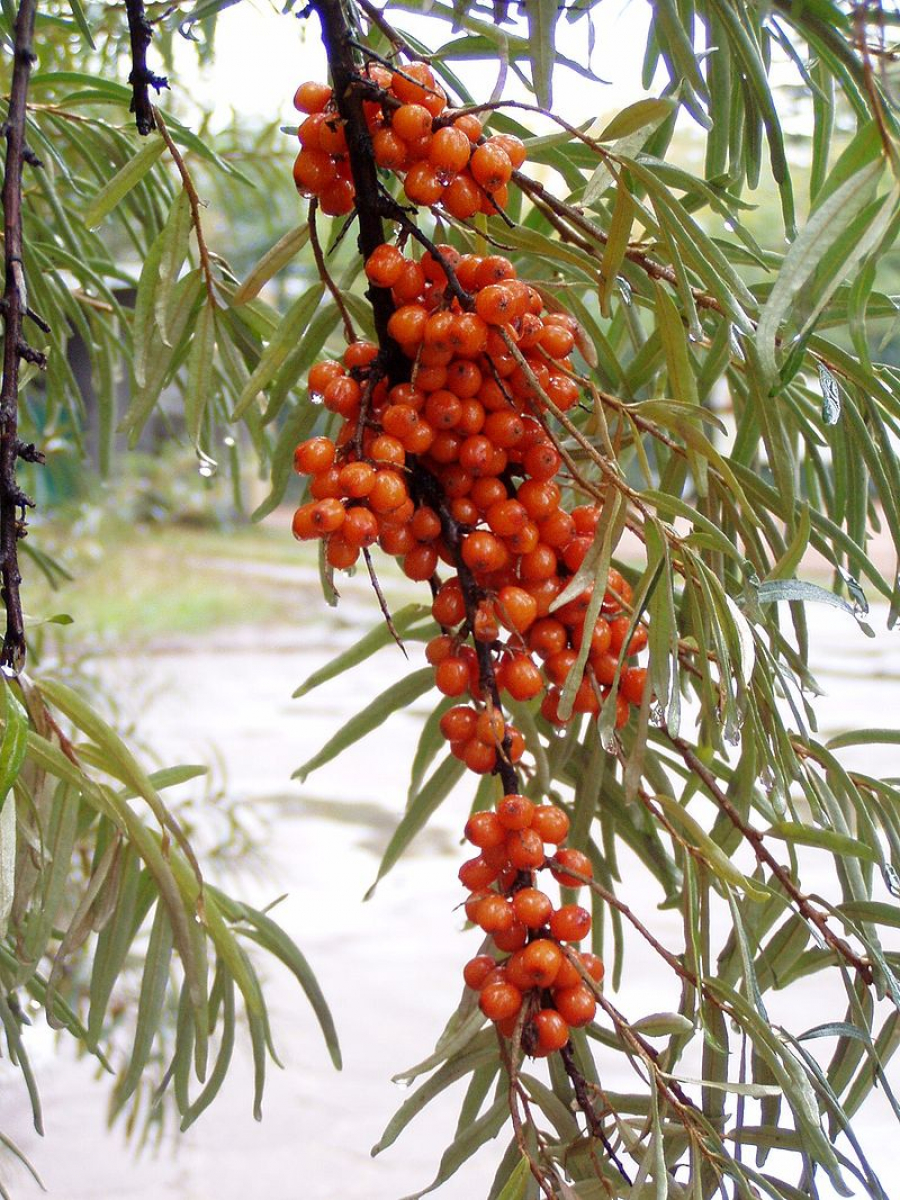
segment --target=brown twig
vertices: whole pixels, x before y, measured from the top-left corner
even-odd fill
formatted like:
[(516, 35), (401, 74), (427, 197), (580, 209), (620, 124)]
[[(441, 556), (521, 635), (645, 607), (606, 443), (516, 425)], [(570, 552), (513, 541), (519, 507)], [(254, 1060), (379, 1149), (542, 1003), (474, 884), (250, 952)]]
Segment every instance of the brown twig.
[(201, 202), (192, 178), (183, 157), (171, 136), (160, 111), (154, 107), (152, 111), (159, 131), (177, 168), (190, 205), (192, 223), (196, 237), (199, 257), (209, 303), (213, 309), (218, 307), (215, 290), (211, 259), (205, 240), (200, 213)]
[(149, 94), (150, 86), (158, 93), (168, 86), (168, 79), (153, 73), (147, 66), (146, 55), (152, 39), (152, 28), (146, 16), (143, 0), (126, 0), (126, 11), (130, 36), (132, 59), (132, 69), (127, 81), (132, 85), (132, 99), (130, 110), (135, 116), (137, 130), (141, 136), (147, 136), (156, 126), (155, 113)]
[(356, 332), (349, 312), (342, 296), (327, 267), (318, 234), (316, 217), (319, 206), (318, 199), (314, 197), (310, 200), (308, 222), (310, 241), (319, 277), (333, 297), (344, 326), (345, 338), (349, 344), (359, 340)]
[(21, 359), (46, 366), (45, 355), (32, 349), (23, 336), (23, 318), (30, 312), (23, 264), (22, 193), (23, 162), (39, 165), (27, 146), (25, 137), (27, 92), (31, 69), (35, 59), (32, 47), (37, 0), (22, 0), (15, 23), (14, 64), (7, 119), (3, 127), (7, 143), (2, 196), (4, 223), (5, 286), (2, 303), (4, 338), (2, 382), (0, 386), (0, 576), (2, 580), (2, 597), (6, 612), (6, 627), (0, 663), (7, 672), (18, 674), (24, 664), (26, 652), (25, 630), (19, 590), (21, 579), (18, 561), (18, 540), (26, 534), (25, 511), (34, 504), (19, 487), (16, 475), (17, 458), (43, 463), (43, 455), (18, 439), (18, 391)]
[(632, 1182), (615, 1152), (603, 1129), (602, 1122), (595, 1109), (588, 1091), (587, 1082), (575, 1061), (571, 1041), (565, 1044), (559, 1052), (566, 1072), (572, 1084), (578, 1104), (585, 1116), (590, 1134), (602, 1144), (607, 1155), (625, 1182), (630, 1186)]
[(826, 944), (857, 971), (867, 985), (873, 982), (873, 970), (870, 962), (856, 953), (850, 945), (829, 927), (827, 915), (819, 911), (794, 882), (788, 870), (778, 863), (765, 844), (764, 834), (746, 822), (719, 786), (712, 772), (698, 757), (691, 746), (681, 738), (668, 735), (670, 742), (690, 769), (701, 781), (720, 809), (751, 846), (758, 861), (767, 866), (782, 888), (795, 904), (800, 915), (815, 927)]

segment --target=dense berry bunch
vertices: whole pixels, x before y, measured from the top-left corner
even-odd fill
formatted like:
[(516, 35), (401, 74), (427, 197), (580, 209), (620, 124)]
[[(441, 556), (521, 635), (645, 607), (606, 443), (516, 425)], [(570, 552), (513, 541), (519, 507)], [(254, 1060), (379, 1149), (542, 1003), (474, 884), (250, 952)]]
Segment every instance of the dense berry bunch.
[[(463, 968), (466, 985), (478, 991), (481, 1010), (508, 1037), (520, 1021), (525, 1052), (540, 1057), (562, 1048), (569, 1039), (569, 1029), (592, 1021), (597, 1003), (584, 975), (599, 983), (605, 974), (602, 961), (594, 955), (573, 950), (568, 944), (580, 942), (591, 930), (591, 915), (577, 903), (555, 907), (547, 894), (535, 887), (535, 872), (546, 867), (561, 886), (580, 887), (582, 882), (568, 871), (591, 877), (591, 862), (579, 851), (559, 847), (568, 834), (569, 822), (564, 810), (553, 805), (535, 805), (523, 795), (506, 794), (493, 810), (474, 813), (465, 829), (466, 837), (480, 852), (463, 865), (458, 875), (470, 894), (464, 905), (468, 918), (492, 938), (496, 950), (509, 956), (499, 960), (491, 954), (480, 954)], [(545, 853), (545, 843), (559, 848), (549, 859)]]
[[(311, 476), (311, 501), (296, 511), (293, 527), (297, 538), (327, 538), (327, 561), (337, 569), (352, 566), (362, 549), (376, 543), (399, 559), (412, 580), (433, 580), (440, 562), (457, 565), (445, 529), (449, 520), (460, 533), (459, 554), (480, 598), (473, 616), (467, 610), (461, 582), (455, 572), (438, 586), (432, 612), (443, 631), (426, 649), (438, 689), (447, 696), (473, 699), (446, 712), (441, 727), (454, 753), (478, 774), (495, 770), (499, 753), (516, 763), (524, 750), (521, 736), (495, 712), (488, 712), (473, 640), (489, 645), (499, 691), (523, 702), (542, 694), (542, 714), (559, 725), (559, 698), (586, 635), (591, 647), (574, 695), (573, 712), (598, 716), (622, 656), (635, 656), (647, 643), (647, 629), (639, 624), (627, 644), (631, 587), (616, 569), (610, 570), (600, 614), (589, 632), (583, 627), (592, 585), (551, 613), (551, 606), (583, 562), (601, 513), (595, 504), (564, 510), (555, 476), (562, 465), (539, 396), (545, 393), (561, 411), (571, 408), (581, 396), (569, 356), (580, 330), (567, 314), (546, 312), (540, 293), (519, 279), (508, 258), (460, 254), (446, 245), (416, 261), (385, 243), (366, 260), (365, 270), (373, 285), (391, 290), (394, 308), (388, 329), (410, 362), (410, 381), (389, 386), (378, 370), (378, 347), (362, 341), (349, 345), (342, 362), (320, 362), (309, 372), (309, 393), (344, 420), (336, 442), (318, 436), (296, 447), (295, 469)], [(644, 692), (646, 669), (627, 665), (620, 674), (615, 724), (623, 725)], [(414, 484), (417, 466), (437, 485), (440, 505)], [(466, 310), (449, 289), (445, 265), (472, 302)], [(509, 342), (521, 351), (521, 363), (510, 351)]]
[[(473, 113), (456, 113), (448, 109), (446, 97), (427, 64), (414, 63), (395, 71), (369, 64), (362, 77), (373, 98), (364, 101), (363, 108), (375, 162), (381, 168), (395, 172), (404, 178), (404, 194), (414, 205), (440, 205), (455, 218), (466, 219), (480, 213), (491, 215), (505, 208), (508, 198), (507, 186), (513, 172), (525, 162), (525, 146), (516, 136), (499, 134), (485, 138), (481, 121)], [(355, 193), (350, 173), (346, 133), (329, 86), (309, 81), (299, 86), (294, 98), (295, 107), (306, 115), (297, 132), (302, 147), (294, 163), (294, 181), (301, 194), (317, 196), (324, 213), (337, 216), (352, 211)]]

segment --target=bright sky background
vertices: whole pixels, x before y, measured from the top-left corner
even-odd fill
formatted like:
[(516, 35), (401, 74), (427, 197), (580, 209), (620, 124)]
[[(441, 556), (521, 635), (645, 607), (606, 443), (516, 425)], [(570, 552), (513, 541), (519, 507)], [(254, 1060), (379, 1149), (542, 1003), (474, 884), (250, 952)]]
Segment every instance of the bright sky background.
[[(198, 76), (193, 48), (186, 44), (180, 50), (183, 65), (176, 78), (192, 81), (186, 90), (203, 104), (213, 104), (215, 126), (227, 125), (234, 112), (266, 122), (276, 119), (289, 124), (297, 120), (290, 100), (297, 85), (305, 79), (326, 79), (326, 68), (316, 17), (304, 20), (277, 12), (263, 0), (245, 0), (218, 15), (215, 65)], [(594, 84), (564, 69), (555, 78), (554, 107), (560, 115), (577, 124), (591, 115), (609, 115), (644, 95), (640, 82), (649, 8), (638, 0), (611, 0), (595, 9), (596, 44), (591, 66), (608, 84)], [(588, 26), (584, 19), (570, 26), (564, 19), (559, 26), (559, 49), (571, 59), (584, 62), (588, 52)], [(496, 82), (497, 66), (473, 61), (461, 64), (471, 91), (489, 96)], [(396, 23), (410, 32), (421, 32), (427, 44), (449, 39), (449, 27), (442, 22), (422, 20), (404, 13)], [(510, 72), (505, 94), (520, 99), (530, 99)]]

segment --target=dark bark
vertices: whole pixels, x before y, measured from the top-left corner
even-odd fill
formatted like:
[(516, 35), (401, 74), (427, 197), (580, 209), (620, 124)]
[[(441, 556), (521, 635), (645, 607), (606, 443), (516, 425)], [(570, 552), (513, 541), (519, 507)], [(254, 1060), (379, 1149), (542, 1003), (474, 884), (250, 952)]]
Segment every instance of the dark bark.
[(45, 365), (44, 355), (27, 344), (23, 334), (23, 321), (29, 311), (23, 262), (22, 199), (23, 163), (37, 164), (25, 141), (27, 92), (31, 69), (35, 58), (32, 48), (37, 0), (22, 0), (15, 24), (14, 61), (9, 107), (4, 130), (7, 143), (3, 187), (5, 286), (2, 304), (4, 328), (3, 369), (0, 390), (0, 571), (2, 600), (7, 614), (0, 666), (9, 673), (18, 673), (24, 664), (26, 650), (24, 625), (19, 590), (21, 578), (18, 562), (18, 540), (25, 535), (25, 510), (33, 504), (19, 487), (16, 472), (18, 458), (41, 463), (44, 457), (32, 445), (21, 442), (18, 436), (18, 401), (20, 360)]
[(147, 66), (146, 55), (152, 39), (152, 28), (146, 16), (143, 0), (126, 0), (126, 10), (130, 36), (133, 67), (128, 80), (132, 87), (133, 95), (130, 111), (134, 113), (139, 134), (146, 137), (156, 126), (149, 90), (152, 86), (157, 92), (169, 86), (167, 79), (153, 73)]

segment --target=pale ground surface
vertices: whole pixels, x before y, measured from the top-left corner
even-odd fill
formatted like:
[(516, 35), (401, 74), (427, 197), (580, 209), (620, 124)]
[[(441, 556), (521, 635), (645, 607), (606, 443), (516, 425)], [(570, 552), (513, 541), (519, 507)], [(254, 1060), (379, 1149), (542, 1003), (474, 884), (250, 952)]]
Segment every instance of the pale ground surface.
[[(351, 591), (339, 614), (347, 624), (337, 633), (322, 621), (294, 631), (237, 632), (102, 665), (119, 694), (131, 694), (141, 736), (173, 762), (202, 761), (214, 745), (224, 757), (229, 794), (256, 800), (273, 833), (264, 865), (234, 889), (260, 905), (289, 892), (275, 914), (306, 952), (332, 1005), (344, 1051), (345, 1071), (333, 1072), (308, 1007), (289, 977), (272, 970), (268, 992), (275, 1038), (287, 1070), (271, 1069), (261, 1126), (250, 1118), (250, 1071), (246, 1055), (237, 1055), (233, 1076), (213, 1107), (178, 1145), (134, 1161), (118, 1133), (104, 1131), (106, 1088), (93, 1082), (91, 1064), (52, 1057), (50, 1041), (38, 1027), (30, 1033), (44, 1106), (47, 1135), (41, 1140), (32, 1131), (19, 1075), (0, 1063), (0, 1129), (12, 1136), (35, 1163), (53, 1200), (151, 1200), (395, 1200), (428, 1184), (455, 1126), (460, 1090), (421, 1115), (392, 1148), (373, 1161), (367, 1152), (406, 1093), (390, 1082), (391, 1075), (428, 1055), (459, 993), (461, 964), (475, 951), (474, 936), (459, 934), (458, 835), (469, 800), (463, 789), (450, 799), (368, 904), (360, 903), (405, 799), (407, 770), (418, 729), (417, 713), (402, 713), (348, 756), (314, 774), (304, 787), (289, 781), (290, 773), (336, 729), (360, 697), (370, 698), (406, 669), (399, 652), (391, 650), (299, 702), (289, 696), (305, 675), (359, 635), (352, 623), (372, 619), (371, 601)], [(818, 675), (829, 693), (822, 702), (822, 736), (849, 725), (895, 725), (900, 636), (880, 632), (877, 642), (862, 638), (850, 617), (815, 605), (810, 615)], [(639, 944), (616, 1004), (632, 1018), (675, 1006), (675, 994), (654, 982), (655, 965)], [(442, 1200), (484, 1200), (502, 1145), (485, 1147), (439, 1194)], [(890, 1124), (876, 1102), (862, 1131), (864, 1146), (884, 1172), (883, 1182), (900, 1194), (900, 1176), (889, 1155)], [(626, 870), (622, 893), (643, 915), (661, 941), (678, 946), (679, 915), (655, 910), (655, 901)], [(787, 1011), (775, 992), (771, 1016), (798, 1033), (837, 1013), (816, 985), (801, 1010)], [(899, 774), (893, 752), (865, 750), (855, 760), (868, 771)], [(39, 1193), (19, 1169), (3, 1174), (25, 1200)], [(628, 1085), (619, 1063), (601, 1066), (611, 1088)], [(299, 588), (298, 617), (313, 607)], [(883, 610), (871, 622), (883, 631)]]

